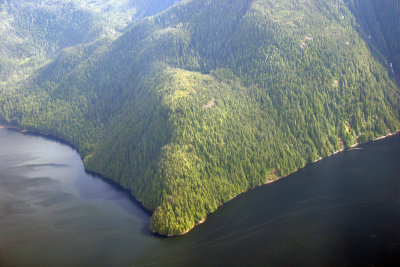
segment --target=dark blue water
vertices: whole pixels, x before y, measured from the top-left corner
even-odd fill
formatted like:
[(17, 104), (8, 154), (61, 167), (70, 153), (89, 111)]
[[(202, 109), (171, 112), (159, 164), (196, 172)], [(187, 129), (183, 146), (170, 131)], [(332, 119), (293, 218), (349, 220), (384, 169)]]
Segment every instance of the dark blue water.
[(333, 156), (311, 165), (288, 177), (241, 195), (208, 217), (207, 222), (199, 226), (187, 235), (175, 238), (159, 238), (148, 233), (149, 218), (145, 211), (138, 206), (126, 192), (100, 178), (85, 173), (79, 155), (70, 147), (41, 137), (28, 135), (5, 129), (0, 129), (0, 266), (233, 266), (383, 266), (400, 264), (400, 135), (373, 142)]

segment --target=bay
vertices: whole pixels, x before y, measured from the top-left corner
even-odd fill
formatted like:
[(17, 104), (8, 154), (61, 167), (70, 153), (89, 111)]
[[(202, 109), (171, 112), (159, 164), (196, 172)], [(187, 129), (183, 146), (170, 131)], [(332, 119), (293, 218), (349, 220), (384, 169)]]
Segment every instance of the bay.
[(79, 155), (73, 148), (52, 140), (7, 129), (0, 129), (0, 266), (247, 266), (319, 266), (356, 265), (398, 265), (400, 261), (400, 134), (365, 144), (322, 160), (276, 182), (257, 188), (239, 196), (208, 217), (206, 222), (184, 236), (169, 238), (156, 237), (149, 232), (149, 214), (124, 190), (105, 179), (86, 173)]

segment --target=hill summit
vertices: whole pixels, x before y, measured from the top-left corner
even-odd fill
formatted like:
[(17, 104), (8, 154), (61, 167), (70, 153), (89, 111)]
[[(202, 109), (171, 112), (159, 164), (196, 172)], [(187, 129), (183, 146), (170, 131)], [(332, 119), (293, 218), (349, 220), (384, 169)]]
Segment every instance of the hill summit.
[[(320, 158), (346, 147), (397, 131), (400, 125), (400, 93), (395, 81), (395, 72), (399, 65), (398, 44), (399, 32), (391, 31), (388, 23), (399, 19), (399, 10), (396, 1), (380, 1), (385, 8), (374, 6), (373, 1), (315, 0), (183, 0), (158, 14), (139, 20), (115, 39), (106, 41), (102, 39), (64, 49), (57, 58), (12, 90), (0, 90), (1, 117), (8, 122), (66, 140), (78, 148), (87, 168), (113, 180), (125, 187), (148, 209), (154, 212), (151, 218), (151, 231), (170, 236), (186, 233), (221, 205), (247, 190), (289, 174)], [(382, 27), (371, 28), (371, 22), (380, 23)]]

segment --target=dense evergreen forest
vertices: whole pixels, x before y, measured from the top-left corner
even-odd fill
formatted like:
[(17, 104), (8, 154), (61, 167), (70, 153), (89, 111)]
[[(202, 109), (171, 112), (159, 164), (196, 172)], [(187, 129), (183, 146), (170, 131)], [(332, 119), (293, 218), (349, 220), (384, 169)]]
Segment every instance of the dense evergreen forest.
[(377, 59), (385, 66), (389, 68), (389, 71), (396, 75), (397, 81), (400, 81), (400, 13), (399, 15), (400, 4), (400, 0), (387, 0), (383, 1), (365, 0), (350, 1), (350, 7), (356, 18), (359, 23), (359, 31), (361, 35), (367, 42)]
[[(64, 33), (68, 44), (62, 44), (57, 24), (41, 24), (44, 35), (38, 34), (37, 47), (57, 46), (57, 52), (26, 78), (10, 82), (7, 77), (21, 68), (10, 68), (24, 58), (24, 54), (1, 58), (1, 76), (5, 77), (0, 90), (0, 117), (5, 122), (64, 139), (78, 148), (88, 169), (98, 172), (127, 188), (147, 208), (153, 211), (150, 230), (166, 235), (185, 233), (224, 203), (248, 189), (289, 174), (319, 158), (359, 142), (365, 142), (398, 130), (400, 126), (400, 92), (394, 76), (400, 65), (399, 52), (399, 29), (389, 25), (399, 25), (400, 9), (397, 1), (382, 0), (379, 7), (374, 1), (314, 0), (206, 0), (154, 1), (153, 5), (163, 2), (163, 8), (152, 13), (142, 13), (135, 22), (106, 22), (107, 27), (93, 26), (104, 20), (93, 18), (94, 24), (89, 24), (66, 14), (66, 19), (74, 21), (84, 37), (77, 44), (68, 38), (78, 38), (78, 34)], [(10, 17), (3, 1), (1, 23)], [(149, 1), (125, 1), (143, 5), (153, 11)], [(99, 34), (110, 26), (117, 34)], [(42, 52), (33, 50), (32, 56)]]
[(102, 38), (116, 38), (128, 27), (141, 18), (158, 13), (173, 4), (177, 0), (91, 0), (0, 0), (0, 45), (0, 82), (17, 82), (26, 78), (41, 67), (58, 56), (61, 50), (68, 47), (93, 42)]

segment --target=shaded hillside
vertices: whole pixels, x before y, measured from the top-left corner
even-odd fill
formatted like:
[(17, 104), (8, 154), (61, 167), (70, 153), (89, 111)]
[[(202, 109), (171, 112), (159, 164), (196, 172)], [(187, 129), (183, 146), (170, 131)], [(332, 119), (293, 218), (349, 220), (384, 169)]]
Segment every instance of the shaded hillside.
[(156, 0), (149, 1), (139, 0), (99, 0), (95, 1), (57, 0), (44, 1), (40, 0), (11, 0), (7, 1), (0, 1), (0, 37), (2, 41), (0, 47), (0, 86), (7, 87), (13, 87), (13, 83), (24, 79), (33, 72), (53, 59), (63, 48), (92, 42), (100, 38), (108, 37), (113, 38), (117, 36), (138, 19), (160, 12), (173, 4), (176, 0), (166, 0), (162, 1)]
[(400, 0), (385, 0), (381, 1), (367, 0), (355, 0), (348, 3), (360, 26), (360, 31), (367, 42), (374, 51), (376, 55), (389, 70), (392, 74), (396, 74), (398, 81), (400, 81)]
[(246, 190), (290, 173), (319, 158), (360, 141), (364, 142), (399, 129), (400, 94), (398, 88), (390, 77), (385, 66), (377, 59), (357, 30), (357, 21), (344, 1), (323, 1), (313, 0), (283, 1), (261, 0), (215, 1), (193, 0), (181, 2), (159, 15), (143, 19), (113, 42), (84, 45), (65, 50), (63, 54), (15, 92), (3, 92), (0, 96), (2, 118), (27, 128), (60, 137), (77, 146), (85, 159), (85, 166), (116, 181), (128, 189), (146, 207), (154, 211), (151, 221), (151, 230), (166, 235), (174, 235), (186, 232), (221, 205)]

